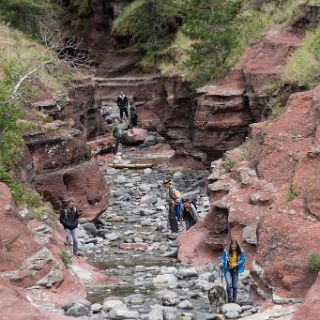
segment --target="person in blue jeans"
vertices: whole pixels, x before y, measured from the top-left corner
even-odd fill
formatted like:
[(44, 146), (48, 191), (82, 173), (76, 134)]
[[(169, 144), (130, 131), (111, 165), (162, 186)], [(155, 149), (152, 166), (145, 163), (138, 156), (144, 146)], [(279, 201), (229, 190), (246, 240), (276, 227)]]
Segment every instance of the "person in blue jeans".
[(221, 257), (221, 270), (225, 277), (227, 285), (228, 303), (236, 303), (237, 299), (238, 279), (240, 273), (244, 272), (245, 255), (243, 250), (240, 248), (239, 244), (236, 240), (232, 240), (229, 248), (225, 249)]

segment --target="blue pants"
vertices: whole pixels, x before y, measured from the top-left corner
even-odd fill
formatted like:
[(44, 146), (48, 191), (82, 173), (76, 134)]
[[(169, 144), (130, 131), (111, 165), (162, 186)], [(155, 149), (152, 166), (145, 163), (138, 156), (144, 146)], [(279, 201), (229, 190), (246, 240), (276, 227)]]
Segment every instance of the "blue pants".
[(182, 202), (180, 201), (176, 206), (176, 208), (175, 206), (177, 220), (180, 221), (180, 211), (182, 206)]
[(232, 300), (235, 302), (237, 298), (238, 279), (238, 272), (231, 269), (232, 270), (227, 270), (225, 275), (227, 286), (227, 290), (228, 300)]

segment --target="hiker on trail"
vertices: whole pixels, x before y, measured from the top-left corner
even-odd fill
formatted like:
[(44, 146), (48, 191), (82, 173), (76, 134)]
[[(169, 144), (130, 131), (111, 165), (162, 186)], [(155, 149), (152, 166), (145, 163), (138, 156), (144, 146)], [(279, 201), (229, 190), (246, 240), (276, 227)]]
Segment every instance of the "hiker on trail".
[(122, 133), (120, 128), (119, 121), (118, 119), (115, 119), (113, 124), (112, 127), (112, 134), (115, 140), (115, 144), (113, 148), (113, 153), (116, 155), (118, 151), (119, 144), (121, 143), (121, 139)]
[(225, 277), (227, 285), (228, 303), (236, 303), (237, 297), (238, 281), (239, 273), (245, 272), (244, 271), (245, 255), (243, 250), (240, 248), (239, 244), (236, 240), (232, 240), (229, 248), (225, 249), (221, 257), (221, 271)]
[(195, 204), (191, 201), (187, 199), (182, 199), (182, 204), (180, 212), (180, 222), (181, 226), (182, 224), (183, 219), (185, 221), (186, 229), (187, 230), (189, 229), (199, 221), (199, 218)]
[(134, 104), (132, 105), (131, 105), (129, 109), (130, 119), (130, 123), (132, 127), (136, 127), (138, 123), (138, 117), (137, 110), (135, 104)]
[(175, 205), (170, 202), (169, 206), (168, 217), (168, 222), (172, 233), (178, 233), (178, 223), (176, 215)]
[(117, 104), (119, 108), (120, 112), (120, 117), (121, 121), (123, 118), (123, 114), (125, 114), (127, 118), (128, 119), (129, 119), (128, 110), (128, 98), (123, 94), (125, 93), (121, 92), (117, 99)]
[(60, 210), (60, 222), (63, 226), (65, 230), (67, 238), (67, 243), (70, 253), (71, 253), (76, 256), (77, 255), (78, 247), (78, 239), (77, 230), (79, 217), (80, 215), (78, 211), (75, 207), (75, 203), (71, 201), (69, 206), (66, 202)]
[(173, 206), (174, 206), (176, 215), (178, 222), (180, 219), (180, 212), (182, 204), (181, 199), (181, 193), (176, 189), (174, 187), (171, 180), (166, 180), (163, 182), (163, 186), (168, 189), (169, 189), (169, 197)]

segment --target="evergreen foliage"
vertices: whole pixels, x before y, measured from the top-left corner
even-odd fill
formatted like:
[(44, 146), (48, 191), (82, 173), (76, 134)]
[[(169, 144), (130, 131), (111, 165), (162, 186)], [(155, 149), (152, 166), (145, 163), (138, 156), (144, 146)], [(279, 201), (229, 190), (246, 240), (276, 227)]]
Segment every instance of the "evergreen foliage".
[(225, 64), (233, 48), (238, 44), (237, 27), (234, 21), (241, 8), (241, 2), (237, 0), (228, 0), (224, 1), (216, 0), (189, 0), (186, 4), (188, 14), (186, 23), (183, 28), (183, 32), (194, 41), (190, 54), (190, 58), (187, 63), (188, 67), (196, 71), (197, 85), (220, 74), (225, 70)]
[(147, 54), (153, 61), (156, 53), (165, 48), (172, 42), (181, 23), (183, 14), (182, 9), (183, 0), (136, 0), (124, 10), (124, 11), (114, 22), (112, 32), (115, 37), (129, 37), (131, 44)]
[(36, 36), (39, 35), (39, 30), (41, 22), (45, 20), (48, 16), (49, 11), (53, 9), (52, 8), (50, 0), (0, 0), (0, 21), (4, 21), (8, 23), (12, 26), (21, 30), (27, 33), (32, 36)]

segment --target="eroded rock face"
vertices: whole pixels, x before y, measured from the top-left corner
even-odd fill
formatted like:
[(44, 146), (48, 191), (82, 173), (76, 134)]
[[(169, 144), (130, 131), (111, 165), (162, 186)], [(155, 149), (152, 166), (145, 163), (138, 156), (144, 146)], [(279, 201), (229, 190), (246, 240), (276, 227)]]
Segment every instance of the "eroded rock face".
[(45, 199), (53, 204), (54, 209), (58, 211), (64, 201), (76, 200), (78, 210), (83, 213), (83, 219), (95, 219), (108, 207), (109, 191), (104, 178), (98, 167), (87, 161), (94, 155), (111, 150), (113, 141), (112, 137), (105, 135), (106, 129), (106, 124), (95, 101), (93, 85), (80, 82), (70, 92), (70, 100), (66, 103), (60, 103), (56, 116), (57, 120), (50, 124), (50, 129), (46, 131), (33, 133), (23, 136), (28, 150), (27, 157), (23, 163), (28, 163), (29, 171), (24, 170), (27, 181), (33, 183), (36, 189)]
[(176, 151), (178, 155), (189, 155), (205, 162), (220, 158), (224, 152), (239, 146), (247, 138), (250, 123), (262, 121), (269, 111), (267, 106), (268, 96), (264, 93), (268, 84), (276, 83), (280, 80), (289, 55), (299, 46), (300, 40), (295, 34), (276, 26), (267, 31), (263, 37), (248, 48), (241, 61), (229, 72), (223, 77), (217, 80), (213, 84), (197, 89), (196, 100), (187, 84), (176, 78), (159, 81), (156, 85), (142, 86), (137, 92), (134, 98), (137, 101), (147, 101), (138, 108), (140, 121), (145, 128), (155, 129), (166, 138)]
[(301, 319), (310, 320), (315, 320), (320, 319), (320, 311), (319, 307), (320, 303), (320, 276), (318, 275), (317, 279), (311, 288), (308, 292), (305, 298), (304, 302), (297, 312), (295, 314), (292, 320), (297, 320)]
[(214, 248), (220, 252), (224, 242), (231, 237), (241, 242), (247, 254), (246, 268), (252, 268), (253, 257), (255, 260), (254, 272), (260, 277), (261, 281), (272, 288), (274, 301), (282, 303), (290, 301), (300, 301), (314, 280), (314, 276), (306, 271), (307, 254), (318, 251), (317, 235), (320, 234), (318, 205), (319, 201), (319, 175), (316, 173), (320, 165), (318, 149), (320, 114), (320, 86), (310, 91), (294, 94), (290, 98), (282, 114), (271, 123), (267, 122), (251, 125), (250, 137), (243, 146), (228, 153), (223, 160), (215, 161), (212, 165), (213, 171), (209, 178), (209, 185), (211, 208), (204, 221), (200, 223), (179, 238), (180, 243), (179, 258), (184, 261), (193, 262), (214, 257)]
[(45, 172), (36, 176), (34, 181), (34, 185), (38, 192), (44, 195), (45, 198), (53, 204), (54, 208), (58, 210), (61, 205), (61, 201), (67, 201), (71, 199), (77, 203), (77, 207), (80, 212), (83, 213), (82, 218), (95, 219), (105, 210), (108, 204), (109, 194), (109, 190), (105, 180), (97, 165), (86, 163), (72, 166), (61, 170)]

